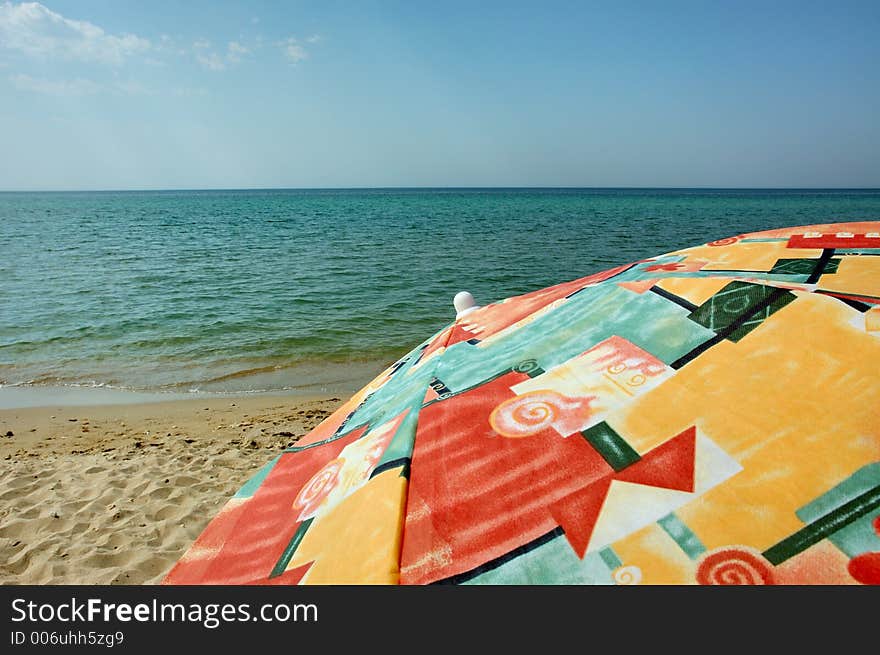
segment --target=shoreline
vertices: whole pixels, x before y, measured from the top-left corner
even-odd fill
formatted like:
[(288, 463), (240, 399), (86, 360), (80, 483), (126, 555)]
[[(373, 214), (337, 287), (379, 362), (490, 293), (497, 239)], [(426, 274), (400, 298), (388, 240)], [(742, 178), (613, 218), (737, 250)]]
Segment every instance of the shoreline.
[(222, 506), (257, 470), (331, 414), (349, 397), (344, 395), (275, 392), (98, 404), (53, 404), (0, 409), (0, 567), (0, 584), (158, 584)]
[(28, 407), (134, 404), (201, 399), (264, 396), (279, 396), (301, 398), (328, 396), (350, 397), (390, 366), (395, 360), (373, 360), (360, 362), (336, 363), (302, 363), (292, 366), (225, 376), (224, 380), (173, 387), (136, 387), (89, 384), (0, 383), (0, 410)]
[(10, 386), (0, 385), (0, 411), (20, 409), (93, 407), (193, 402), (242, 398), (260, 398), (273, 397), (299, 400), (337, 396), (347, 399), (370, 381), (368, 380), (350, 390), (324, 389), (319, 390), (285, 389), (221, 391), (160, 391), (138, 390), (111, 387), (43, 386), (32, 385)]

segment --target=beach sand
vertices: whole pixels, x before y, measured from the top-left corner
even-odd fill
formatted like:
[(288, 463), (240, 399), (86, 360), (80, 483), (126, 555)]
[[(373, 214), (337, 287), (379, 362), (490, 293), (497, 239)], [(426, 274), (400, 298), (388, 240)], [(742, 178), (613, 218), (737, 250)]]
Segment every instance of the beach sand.
[(37, 407), (0, 410), (0, 584), (158, 584), (220, 508), (259, 468), (333, 412), (344, 399), (326, 396), (258, 396), (200, 399), (94, 406)]

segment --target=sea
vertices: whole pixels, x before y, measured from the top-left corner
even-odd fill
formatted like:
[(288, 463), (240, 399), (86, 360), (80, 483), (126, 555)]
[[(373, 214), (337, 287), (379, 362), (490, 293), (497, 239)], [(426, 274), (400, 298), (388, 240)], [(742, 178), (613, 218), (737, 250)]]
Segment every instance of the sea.
[(0, 408), (52, 403), (71, 404), (258, 393), (350, 394), (454, 319), (453, 295), (469, 290), (482, 305), (648, 257), (734, 235), (779, 227), (843, 221), (880, 220), (880, 190), (442, 188), (444, 189), (311, 189), (65, 192), (0, 192)]

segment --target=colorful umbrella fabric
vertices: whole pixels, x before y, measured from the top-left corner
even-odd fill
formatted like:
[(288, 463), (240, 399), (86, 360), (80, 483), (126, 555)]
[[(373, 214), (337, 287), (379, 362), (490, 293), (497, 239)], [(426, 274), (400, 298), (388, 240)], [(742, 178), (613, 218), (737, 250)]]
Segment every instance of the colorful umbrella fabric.
[(880, 221), (777, 229), (727, 238), (645, 260), (474, 309), (396, 362), (319, 426), (260, 470), (225, 506), (166, 577), (165, 584), (837, 584), (880, 583)]

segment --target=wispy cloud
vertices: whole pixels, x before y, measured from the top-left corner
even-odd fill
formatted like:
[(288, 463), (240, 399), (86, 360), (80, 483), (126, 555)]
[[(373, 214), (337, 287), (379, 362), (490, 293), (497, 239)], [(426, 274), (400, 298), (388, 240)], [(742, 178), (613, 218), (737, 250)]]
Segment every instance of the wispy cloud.
[(303, 60), (308, 58), (308, 54), (304, 47), (298, 43), (297, 39), (290, 37), (280, 43), (284, 55), (292, 64), (296, 64)]
[[(42, 60), (62, 59), (107, 64), (117, 68), (136, 55), (144, 63), (154, 66), (164, 66), (166, 59), (182, 56), (191, 57), (205, 69), (218, 72), (254, 59), (266, 44), (260, 35), (254, 39), (228, 41), (225, 48), (221, 45), (215, 46), (207, 38), (198, 38), (188, 46), (168, 34), (162, 33), (153, 41), (131, 33), (112, 34), (91, 22), (66, 17), (37, 2), (15, 2), (0, 0), (0, 50), (17, 52), (26, 56)], [(19, 76), (17, 84), (22, 88), (48, 93), (94, 93), (87, 80), (80, 79), (57, 82)], [(295, 65), (311, 57), (308, 49), (324, 40), (320, 34), (315, 33), (300, 40), (292, 36), (275, 43), (286, 61)]]
[(223, 71), (227, 67), (225, 62), (216, 52), (204, 53), (206, 54), (198, 53), (196, 56), (196, 60), (204, 67), (213, 71)]
[(211, 48), (211, 43), (205, 39), (200, 39), (193, 43), (193, 50), (197, 61), (204, 67), (213, 71), (222, 71), (226, 69), (228, 65), (241, 63), (244, 58), (252, 53), (252, 49), (237, 41), (230, 41), (227, 45), (225, 54), (220, 54)]
[(15, 3), (6, 2), (0, 5), (0, 47), (20, 52), (28, 56), (42, 58), (61, 58), (104, 63), (116, 66), (122, 65), (127, 58), (151, 49), (150, 40), (131, 34), (114, 35), (106, 33), (102, 28), (89, 22), (66, 18), (37, 2)]
[[(168, 56), (173, 57), (184, 56), (188, 56), (195, 45), (182, 42), (181, 38), (172, 36), (166, 33), (162, 33), (157, 40), (154, 40), (151, 44), (151, 50), (157, 57)], [(204, 41), (209, 45), (208, 41)], [(150, 58), (145, 58), (146, 61)]]
[(24, 74), (16, 74), (8, 78), (18, 89), (43, 94), (57, 96), (78, 96), (94, 94), (103, 90), (102, 86), (91, 80), (79, 78), (71, 80), (48, 80), (34, 77)]
[(243, 57), (250, 54), (251, 50), (240, 43), (235, 41), (233, 41), (228, 43), (226, 59), (233, 63), (239, 63)]

